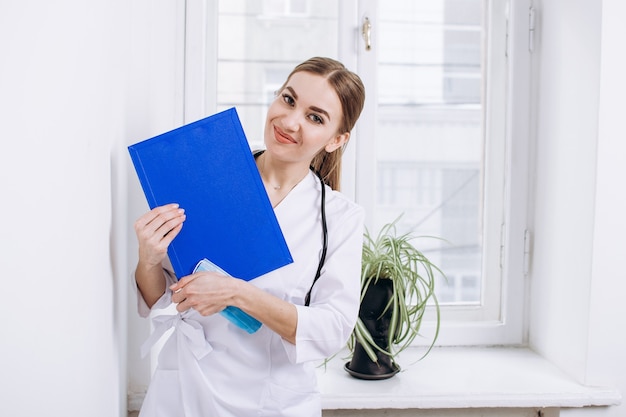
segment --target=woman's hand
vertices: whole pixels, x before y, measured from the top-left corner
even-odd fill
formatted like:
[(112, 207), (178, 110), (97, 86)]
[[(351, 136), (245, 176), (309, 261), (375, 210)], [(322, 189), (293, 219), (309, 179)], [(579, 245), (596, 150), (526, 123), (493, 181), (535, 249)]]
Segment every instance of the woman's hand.
[(139, 257), (135, 274), (136, 283), (147, 305), (151, 308), (165, 291), (165, 279), (162, 268), (162, 263), (166, 256), (168, 246), (181, 230), (186, 217), (183, 209), (179, 208), (178, 204), (168, 204), (153, 209), (139, 218), (134, 225), (139, 245)]
[(194, 274), (184, 277), (175, 284), (169, 287), (173, 292), (172, 301), (178, 304), (176, 308), (180, 313), (192, 308), (202, 315), (207, 316), (217, 313), (233, 303), (233, 298), (236, 291), (237, 280), (215, 272), (199, 272)]
[(167, 249), (169, 245), (181, 230), (185, 219), (184, 209), (179, 208), (179, 204), (168, 204), (153, 209), (142, 216), (135, 222), (134, 227), (138, 240), (139, 246), (139, 262), (148, 268), (158, 266), (160, 267), (167, 254)]
[(297, 310), (294, 304), (281, 299), (245, 281), (227, 276), (214, 272), (199, 272), (183, 278), (169, 288), (174, 292), (172, 299), (177, 304), (177, 311), (182, 312), (192, 308), (205, 317), (221, 311), (228, 306), (238, 307), (270, 328), (290, 343), (295, 344), (296, 340), (297, 316)]

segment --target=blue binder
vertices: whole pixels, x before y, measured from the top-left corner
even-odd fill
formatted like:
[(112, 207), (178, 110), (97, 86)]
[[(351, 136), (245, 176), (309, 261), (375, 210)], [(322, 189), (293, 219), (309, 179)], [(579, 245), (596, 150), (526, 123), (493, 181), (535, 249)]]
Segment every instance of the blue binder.
[(292, 258), (264, 187), (235, 108), (224, 111), (128, 147), (131, 158), (150, 208), (170, 203), (179, 203), (185, 210), (186, 220), (181, 231), (168, 247), (168, 255), (178, 278), (191, 274), (199, 261), (205, 257), (230, 275), (247, 281), (293, 262)]

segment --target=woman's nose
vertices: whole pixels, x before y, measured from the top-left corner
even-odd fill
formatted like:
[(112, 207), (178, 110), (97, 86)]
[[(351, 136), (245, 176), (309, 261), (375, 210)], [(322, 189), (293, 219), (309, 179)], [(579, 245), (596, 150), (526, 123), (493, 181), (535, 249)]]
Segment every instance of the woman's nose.
[(288, 130), (291, 131), (296, 131), (299, 129), (300, 125), (300, 121), (302, 116), (296, 111), (292, 111), (287, 114), (283, 119), (283, 127)]

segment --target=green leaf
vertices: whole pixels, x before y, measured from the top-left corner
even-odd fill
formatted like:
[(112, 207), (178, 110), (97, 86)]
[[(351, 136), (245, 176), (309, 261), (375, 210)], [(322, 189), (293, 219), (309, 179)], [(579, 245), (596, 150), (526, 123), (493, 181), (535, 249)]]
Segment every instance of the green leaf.
[(369, 285), (381, 279), (390, 279), (393, 283), (393, 294), (384, 311), (392, 311), (389, 332), (389, 352), (379, 347), (375, 342), (363, 322), (359, 318), (347, 346), (352, 352), (356, 341), (360, 343), (372, 361), (377, 362), (376, 350), (395, 358), (396, 355), (409, 346), (419, 334), (426, 307), (432, 305), (436, 314), (436, 326), (434, 336), (423, 358), (432, 350), (439, 335), (440, 327), (440, 308), (435, 292), (436, 277), (440, 274), (445, 280), (445, 275), (440, 268), (433, 264), (414, 244), (417, 238), (411, 232), (397, 235), (396, 224), (401, 217), (400, 215), (396, 220), (383, 226), (375, 237), (366, 228), (362, 252), (361, 279), (361, 301)]

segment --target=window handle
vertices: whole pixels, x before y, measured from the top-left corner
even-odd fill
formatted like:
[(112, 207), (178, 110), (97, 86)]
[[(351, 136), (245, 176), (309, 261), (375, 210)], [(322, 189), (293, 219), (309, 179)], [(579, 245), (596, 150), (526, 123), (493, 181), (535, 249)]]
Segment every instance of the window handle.
[(365, 50), (367, 51), (371, 50), (371, 24), (368, 17), (365, 17), (364, 20), (362, 27), (362, 36), (365, 42)]

